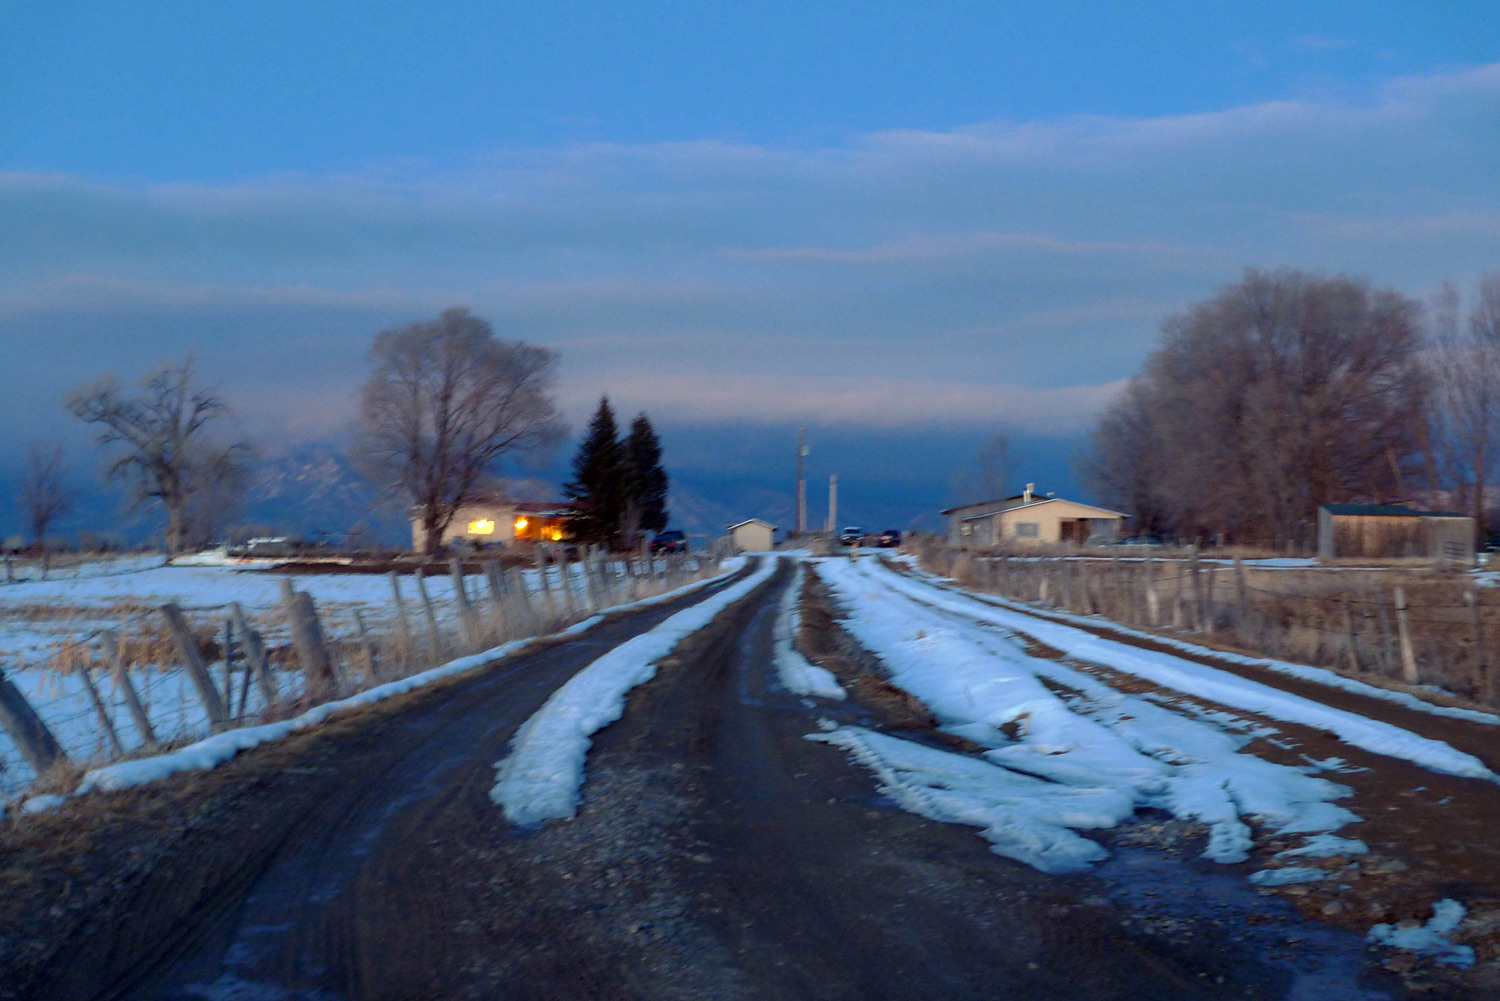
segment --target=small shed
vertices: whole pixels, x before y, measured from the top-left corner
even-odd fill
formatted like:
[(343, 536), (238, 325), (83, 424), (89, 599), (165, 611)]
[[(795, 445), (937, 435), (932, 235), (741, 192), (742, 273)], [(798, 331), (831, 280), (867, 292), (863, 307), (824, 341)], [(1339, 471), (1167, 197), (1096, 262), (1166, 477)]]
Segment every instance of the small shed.
[(732, 546), (738, 552), (768, 552), (774, 548), (774, 534), (777, 527), (756, 517), (727, 527)]
[(1331, 504), (1320, 506), (1318, 520), (1318, 552), (1320, 557), (1369, 559), (1413, 557), (1472, 564), (1475, 554), (1474, 518), (1459, 512), (1417, 510), (1405, 505)]

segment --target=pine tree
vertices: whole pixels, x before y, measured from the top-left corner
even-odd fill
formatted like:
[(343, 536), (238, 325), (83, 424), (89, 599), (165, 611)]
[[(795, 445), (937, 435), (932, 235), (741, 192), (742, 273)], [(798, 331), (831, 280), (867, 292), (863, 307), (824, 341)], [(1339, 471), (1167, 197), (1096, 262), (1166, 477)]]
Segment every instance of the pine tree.
[(573, 481), (565, 485), (565, 494), (581, 509), (570, 520), (571, 533), (578, 542), (612, 544), (618, 537), (628, 487), (624, 448), (619, 439), (614, 414), (606, 396), (601, 398), (600, 404), (590, 421), (586, 435), (573, 459)]
[(659, 440), (646, 414), (642, 412), (633, 420), (629, 435), (624, 445), (625, 460), (629, 477), (629, 493), (626, 511), (627, 542), (634, 544), (634, 533), (629, 530), (660, 532), (668, 523), (667, 501), (668, 477), (661, 465), (661, 449)]

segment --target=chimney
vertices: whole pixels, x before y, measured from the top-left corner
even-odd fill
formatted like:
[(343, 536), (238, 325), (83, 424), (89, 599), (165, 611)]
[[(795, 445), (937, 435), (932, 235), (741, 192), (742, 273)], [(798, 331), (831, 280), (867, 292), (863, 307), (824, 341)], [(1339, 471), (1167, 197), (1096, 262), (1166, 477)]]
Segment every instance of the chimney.
[(1025, 489), (1023, 496), (1023, 505), (1029, 505), (1032, 501), (1035, 483), (1027, 483)]

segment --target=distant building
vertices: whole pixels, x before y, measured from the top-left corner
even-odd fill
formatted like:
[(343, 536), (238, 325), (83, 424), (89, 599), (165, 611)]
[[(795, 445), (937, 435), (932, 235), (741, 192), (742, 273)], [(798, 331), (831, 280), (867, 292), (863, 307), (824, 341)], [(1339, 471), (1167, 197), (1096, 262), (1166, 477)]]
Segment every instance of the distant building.
[(1118, 539), (1120, 526), (1125, 514), (1056, 497), (1038, 497), (1034, 492), (1034, 484), (1029, 484), (1022, 494), (949, 509), (941, 512), (949, 518), (949, 542), (958, 546), (986, 548), (1003, 544), (1014, 545), (1071, 543), (1079, 545), (1100, 544)]
[[(442, 535), (441, 545), (450, 546), (457, 542), (483, 546), (509, 546), (534, 544), (541, 541), (562, 541), (566, 535), (568, 519), (576, 512), (575, 506), (565, 502), (518, 502), (497, 498), (479, 498), (461, 507)], [(426, 536), (418, 513), (412, 513), (412, 529), (413, 549), (423, 551)]]
[(1037, 543), (1072, 543), (1079, 546), (1115, 542), (1125, 516), (1121, 512), (1058, 497), (1037, 497), (1034, 483), (1028, 483), (1025, 490), (1016, 495), (945, 510), (948, 520), (948, 542), (961, 546), (1033, 545)]
[(733, 548), (739, 552), (766, 552), (774, 549), (774, 534), (777, 527), (759, 519), (750, 519), (731, 526), (727, 529)]
[(1475, 552), (1475, 525), (1473, 517), (1457, 512), (1415, 510), (1403, 504), (1372, 505), (1335, 504), (1320, 506), (1318, 520), (1318, 554), (1326, 558), (1387, 558), (1416, 557), (1472, 563)]

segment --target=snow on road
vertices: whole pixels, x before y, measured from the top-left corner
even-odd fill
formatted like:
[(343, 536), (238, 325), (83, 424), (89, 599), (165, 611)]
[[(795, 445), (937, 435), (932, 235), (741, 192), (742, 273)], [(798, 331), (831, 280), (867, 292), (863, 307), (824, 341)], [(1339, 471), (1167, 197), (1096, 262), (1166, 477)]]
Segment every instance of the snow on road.
[(800, 597), (806, 573), (806, 564), (798, 561), (794, 578), (783, 594), (774, 629), (774, 656), (779, 678), (786, 689), (800, 695), (844, 700), (847, 694), (831, 672), (810, 663), (792, 644), (801, 626)]
[(634, 637), (595, 660), (558, 689), (518, 731), (509, 755), (496, 763), (496, 782), (489, 795), (514, 824), (536, 824), (548, 819), (572, 817), (576, 813), (591, 735), (622, 716), (628, 691), (656, 676), (656, 663), (668, 655), (682, 640), (710, 624), (716, 616), (757, 589), (776, 572), (780, 560), (768, 553), (759, 569), (749, 577), (674, 615), (647, 632)]
[[(941, 788), (942, 813), (982, 827), (996, 852), (1049, 871), (1075, 871), (1098, 859), (1101, 848), (1068, 829), (1110, 827), (1146, 806), (1209, 825), (1208, 858), (1227, 863), (1246, 859), (1252, 836), (1244, 818), (1255, 817), (1276, 833), (1326, 833), (1359, 819), (1334, 801), (1347, 794), (1346, 788), (1316, 775), (1321, 766), (1290, 767), (1240, 752), (1252, 738), (1253, 723), (1184, 716), (1149, 699), (1120, 693), (1057, 660), (1033, 656), (1012, 636), (945, 607), (933, 607), (906, 593), (907, 584), (940, 602), (957, 603), (957, 597), (902, 578), (874, 562), (831, 559), (817, 566), (850, 615), (842, 625), (889, 668), (892, 682), (921, 699), (951, 732), (987, 748), (982, 761), (945, 752), (920, 753), (880, 740), (874, 749), (902, 784)], [(870, 735), (837, 732), (816, 737), (848, 746), (870, 743)], [(1088, 808), (1070, 812), (1074, 798)]]

